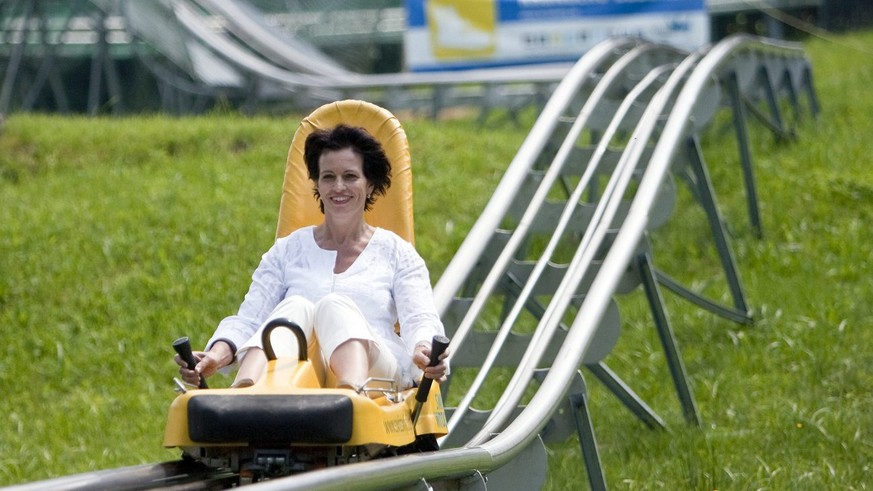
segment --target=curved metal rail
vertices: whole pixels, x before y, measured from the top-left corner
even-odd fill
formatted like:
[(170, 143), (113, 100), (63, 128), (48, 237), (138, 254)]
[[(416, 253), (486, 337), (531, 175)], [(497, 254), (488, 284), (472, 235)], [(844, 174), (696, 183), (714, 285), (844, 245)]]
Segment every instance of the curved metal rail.
[[(507, 389), (498, 401), (492, 414), (482, 429), (470, 442), (474, 444), (488, 440), (490, 434), (499, 430), (511, 415), (512, 408), (517, 406), (534, 374), (534, 370), (541, 360), (559, 323), (559, 319), (569, 306), (576, 292), (576, 287), (594, 265), (595, 256), (602, 247), (619, 211), (619, 207), (636, 169), (645, 144), (649, 139), (657, 124), (660, 115), (669, 101), (670, 97), (696, 59), (692, 56), (687, 58), (671, 75), (649, 103), (645, 113), (639, 122), (608, 183), (605, 192), (596, 207), (592, 223), (587, 229), (574, 255), (567, 272), (556, 290), (556, 295), (544, 313), (536, 333), (545, 335), (534, 337)], [(652, 70), (628, 95), (616, 117), (624, 119), (628, 106), (673, 66), (665, 65)], [(607, 140), (613, 136), (621, 119), (613, 119), (600, 143), (591, 164), (598, 165)], [(587, 172), (570, 198), (567, 209), (571, 210), (580, 199), (581, 190), (589, 184), (585, 178), (591, 174)], [(555, 233), (561, 233), (563, 227), (559, 227)]]
[[(582, 131), (590, 121), (599, 103), (618, 85), (624, 83), (629, 67), (658, 50), (664, 50), (668, 56), (677, 52), (668, 48), (645, 44), (630, 50), (613, 63), (600, 80), (574, 121), (518, 223), (484, 281), (453, 335), (455, 346), (462, 345), (491, 296), (501, 283), (506, 271), (530, 236), (531, 230), (554, 184), (560, 177)], [(653, 68), (628, 94), (609, 123), (584, 172), (563, 208), (545, 250), (536, 261), (512, 308), (501, 322), (497, 336), (474, 381), (452, 416), (450, 423), (450, 431), (454, 430), (487, 378), (503, 346), (547, 267), (551, 264), (556, 250), (567, 233), (571, 221), (584, 192), (590, 187), (598, 169), (601, 165), (609, 143), (636, 103), (669, 68), (668, 64)], [(538, 349), (526, 351), (522, 366), (527, 365), (526, 358), (536, 365), (548, 346), (559, 323), (551, 321), (555, 314), (566, 309), (576, 290), (572, 285), (560, 290), (571, 293), (559, 299), (553, 299), (543, 314), (540, 325), (529, 343)], [(576, 256), (580, 259), (571, 264), (565, 278), (575, 285), (579, 283), (586, 272), (585, 267), (572, 274), (574, 264), (592, 265), (592, 254), (603, 240), (606, 230), (590, 227), (585, 232), (578, 247)], [(515, 407), (519, 396), (530, 380), (513, 379), (496, 407)], [(633, 168), (626, 159), (620, 162), (613, 175), (624, 181), (625, 187)], [(610, 223), (611, 217), (603, 219), (608, 201), (601, 200), (590, 220)], [(618, 183), (610, 179), (606, 193), (612, 196)], [(520, 370), (515, 373), (533, 376), (533, 372)]]
[[(536, 66), (486, 69), (457, 72), (373, 74), (360, 74), (347, 71), (316, 53), (306, 44), (268, 28), (256, 10), (239, 1), (221, 2), (210, 0), (174, 0), (168, 3), (156, 2), (144, 6), (134, 0), (124, 0), (123, 4), (129, 26), (135, 35), (176, 60), (181, 56), (179, 49), (185, 49), (188, 59), (184, 63), (194, 77), (212, 77), (209, 70), (198, 69), (198, 58), (231, 74), (227, 77), (237, 79), (237, 89), (246, 89), (251, 99), (294, 101), (298, 107), (310, 108), (332, 100), (347, 98), (361, 98), (382, 105), (391, 110), (426, 108), (436, 114), (444, 107), (466, 103), (480, 106), (483, 110), (534, 101), (552, 85), (558, 83), (570, 68), (570, 64), (545, 64)], [(184, 29), (188, 39), (169, 46), (165, 38), (167, 30)], [(151, 15), (154, 20), (165, 18), (168, 27), (156, 22), (139, 22), (136, 15), (143, 11), (160, 11), (160, 15)], [(228, 29), (215, 28), (225, 24)]]
[[(801, 93), (806, 93), (811, 113), (818, 112), (809, 64), (799, 46), (740, 35), (691, 54), (626, 38), (604, 41), (578, 61), (559, 84), (513, 160), (486, 207), (435, 287), (436, 302), (453, 337), (453, 366), (477, 366), (483, 374), (500, 364), (514, 367), (514, 376), (492, 409), (480, 410), (471, 407), (486, 375), (475, 381), (450, 419), (452, 432), (440, 451), (341, 466), (251, 485), (264, 490), (345, 490), (352, 481), (357, 490), (392, 488), (426, 489), (437, 481), (461, 490), (486, 489), (488, 483), (500, 488), (528, 489), (543, 484), (546, 462), (542, 440), (566, 438), (574, 429), (579, 435), (592, 489), (606, 488), (590, 429), (577, 418), (575, 427), (555, 423), (569, 400), (572, 415), (586, 411), (579, 367), (588, 368), (643, 420), (657, 426), (659, 418), (601, 362), (614, 343), (620, 321), (609, 314), (615, 297), (642, 284), (652, 301), (652, 314), (663, 339), (680, 401), (690, 423), (696, 422), (696, 410), (669, 327), (663, 324), (663, 306), (656, 303), (658, 285), (668, 286), (700, 306), (717, 306), (655, 271), (648, 251), (649, 231), (662, 225), (672, 212), (673, 174), (682, 174), (693, 185), (693, 193), (706, 211), (737, 308), (711, 309), (739, 322), (749, 317), (699, 144), (699, 133), (723, 107), (733, 111), (739, 141), (748, 108), (763, 104), (762, 116), (782, 123), (779, 100), (788, 98), (799, 116)], [(138, 476), (161, 482), (171, 463), (78, 475), (12, 489), (41, 489), (48, 483), (59, 489), (83, 489), (98, 483), (109, 489), (134, 489), (128, 484)], [(535, 314), (538, 323), (531, 334), (510, 333), (523, 309)], [(570, 261), (562, 263), (555, 253), (559, 241), (575, 244)], [(489, 318), (489, 299), (501, 298), (504, 309), (497, 323)], [(746, 180), (752, 179), (748, 148), (739, 150)], [(545, 236), (545, 248), (528, 247)], [(525, 466), (509, 466), (515, 459), (524, 459)], [(500, 324), (500, 328), (484, 332), (480, 328)], [(534, 392), (523, 406), (524, 393)]]
[(264, 22), (261, 13), (247, 3), (236, 0), (194, 0), (208, 11), (220, 15), (224, 20), (228, 30), (251, 47), (253, 51), (261, 54), (274, 63), (286, 69), (304, 73), (331, 75), (347, 75), (351, 73), (335, 61), (311, 46), (298, 40), (284, 32), (270, 26)]

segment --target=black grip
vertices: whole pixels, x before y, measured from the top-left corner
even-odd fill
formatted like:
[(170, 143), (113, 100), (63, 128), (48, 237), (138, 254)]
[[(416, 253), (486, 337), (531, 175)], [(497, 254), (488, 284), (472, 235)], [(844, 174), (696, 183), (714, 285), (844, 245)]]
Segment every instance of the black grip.
[[(181, 359), (187, 363), (187, 369), (194, 370), (196, 366), (196, 361), (194, 357), (188, 337), (184, 336), (177, 339), (173, 342), (173, 347), (178, 354), (180, 355)], [(208, 387), (205, 378), (201, 376), (200, 379), (199, 387), (204, 389)]]
[[(444, 336), (438, 335), (433, 337), (431, 347), (430, 361), (428, 366), (436, 366), (439, 362), (439, 358), (449, 345), (449, 339)], [(417, 402), (422, 403), (426, 402), (434, 379), (423, 377), (415, 397)]]

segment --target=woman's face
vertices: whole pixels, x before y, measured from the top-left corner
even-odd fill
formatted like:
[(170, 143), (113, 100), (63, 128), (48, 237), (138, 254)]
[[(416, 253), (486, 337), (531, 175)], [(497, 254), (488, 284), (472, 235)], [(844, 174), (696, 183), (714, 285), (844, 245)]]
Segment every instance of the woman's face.
[(363, 172), (363, 162), (361, 156), (349, 148), (336, 151), (326, 151), (319, 157), (319, 172), (317, 186), (318, 192), (324, 205), (325, 215), (339, 216), (356, 214), (361, 216), (364, 212), (367, 196), (373, 191), (373, 186), (369, 184)]

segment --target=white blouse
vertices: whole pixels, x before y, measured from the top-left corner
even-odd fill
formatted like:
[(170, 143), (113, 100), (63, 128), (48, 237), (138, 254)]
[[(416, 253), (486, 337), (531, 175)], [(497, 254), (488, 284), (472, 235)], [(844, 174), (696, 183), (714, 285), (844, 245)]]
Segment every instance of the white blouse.
[[(344, 273), (334, 273), (336, 251), (321, 249), (314, 239), (314, 225), (296, 230), (287, 237), (278, 239), (264, 255), (253, 276), (252, 284), (237, 314), (222, 320), (207, 345), (207, 350), (218, 340), (228, 341), (236, 348), (241, 346), (250, 338), (278, 304), (288, 296), (299, 295), (315, 303), (328, 293), (338, 293), (352, 300), (362, 312), (372, 328), (385, 342), (406, 374), (415, 373), (411, 357), (416, 344), (423, 341), (430, 342), (434, 335), (444, 335), (444, 328), (435, 308), (429, 274), (424, 261), (411, 244), (389, 230), (376, 228), (369, 242), (353, 264)], [(395, 325), (399, 320), (400, 336), (395, 333)]]

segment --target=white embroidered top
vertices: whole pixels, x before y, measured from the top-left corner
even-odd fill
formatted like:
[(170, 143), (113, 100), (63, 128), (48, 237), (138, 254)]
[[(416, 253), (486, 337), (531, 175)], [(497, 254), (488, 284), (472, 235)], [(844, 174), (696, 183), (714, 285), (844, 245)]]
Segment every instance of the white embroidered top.
[[(334, 273), (336, 251), (324, 250), (317, 245), (314, 238), (314, 225), (296, 230), (287, 237), (278, 239), (264, 255), (254, 274), (250, 288), (237, 314), (222, 320), (207, 345), (207, 350), (218, 340), (228, 341), (236, 348), (242, 346), (255, 332), (277, 305), (288, 296), (299, 295), (315, 303), (328, 293), (339, 293), (354, 301), (375, 332), (383, 339), (406, 374), (416, 373), (410, 358), (416, 344), (423, 341), (430, 342), (434, 335), (444, 335), (444, 328), (435, 308), (429, 274), (424, 261), (411, 244), (389, 230), (376, 228), (369, 242), (354, 263), (344, 273)], [(395, 333), (395, 325), (399, 320), (400, 336)]]

